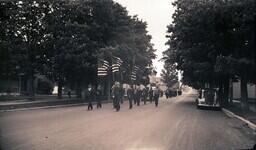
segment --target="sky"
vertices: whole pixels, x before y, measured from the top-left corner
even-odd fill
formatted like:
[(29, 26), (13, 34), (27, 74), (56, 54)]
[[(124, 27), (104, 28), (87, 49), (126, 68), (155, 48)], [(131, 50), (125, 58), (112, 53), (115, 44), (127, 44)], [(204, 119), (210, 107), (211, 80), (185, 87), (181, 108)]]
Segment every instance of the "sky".
[(167, 27), (172, 21), (172, 15), (174, 11), (174, 9), (172, 5), (171, 4), (173, 0), (113, 0), (124, 6), (128, 11), (129, 15), (138, 15), (138, 18), (142, 19), (142, 20), (147, 22), (148, 26), (147, 30), (148, 30), (149, 34), (152, 35), (152, 41), (151, 41), (154, 45), (154, 47), (156, 50), (155, 54), (157, 55), (157, 59), (153, 61), (153, 64), (156, 68), (158, 73), (157, 76), (160, 76), (161, 71), (163, 68), (163, 62), (159, 62), (159, 59), (163, 58), (162, 57), (162, 52), (166, 50), (168, 48), (165, 44), (167, 41), (166, 35)]

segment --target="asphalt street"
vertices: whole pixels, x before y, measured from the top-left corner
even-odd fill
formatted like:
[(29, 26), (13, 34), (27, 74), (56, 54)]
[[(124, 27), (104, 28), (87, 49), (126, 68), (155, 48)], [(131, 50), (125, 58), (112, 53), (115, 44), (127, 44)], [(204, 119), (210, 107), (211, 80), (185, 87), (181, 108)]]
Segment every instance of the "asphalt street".
[(157, 109), (153, 104), (147, 103), (146, 105), (136, 106), (130, 110), (127, 103), (122, 104), (119, 112), (114, 111), (111, 104), (104, 104), (102, 109), (95, 109), (92, 111), (88, 111), (86, 106), (65, 107), (61, 108), (45, 109), (10, 112), (0, 113), (0, 137), (1, 145), (0, 149), (5, 150), (223, 150), (244, 149), (252, 147), (256, 142), (256, 137), (254, 133), (241, 122), (234, 118), (229, 118), (222, 111), (200, 110), (196, 109), (195, 102), (196, 95), (191, 90), (188, 93), (178, 97), (166, 99), (162, 98)]

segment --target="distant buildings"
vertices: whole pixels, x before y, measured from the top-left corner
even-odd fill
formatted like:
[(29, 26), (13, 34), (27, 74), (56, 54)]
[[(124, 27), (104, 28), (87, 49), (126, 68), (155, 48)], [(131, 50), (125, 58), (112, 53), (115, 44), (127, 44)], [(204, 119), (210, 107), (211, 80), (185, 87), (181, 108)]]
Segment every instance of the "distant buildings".
[(160, 89), (164, 91), (168, 88), (167, 87), (166, 84), (161, 81), (161, 77), (158, 77), (154, 74), (149, 76), (150, 81), (150, 85), (153, 86), (159, 86)]

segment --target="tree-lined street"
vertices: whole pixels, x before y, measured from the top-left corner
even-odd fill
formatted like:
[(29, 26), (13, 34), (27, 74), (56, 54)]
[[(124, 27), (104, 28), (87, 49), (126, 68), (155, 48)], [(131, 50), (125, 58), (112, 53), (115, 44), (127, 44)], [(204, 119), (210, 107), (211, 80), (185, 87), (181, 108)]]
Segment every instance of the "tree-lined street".
[[(169, 0), (169, 3), (161, 1), (161, 6), (155, 7), (155, 3), (145, 0), (124, 2), (120, 0), (65, 0), (51, 1), (47, 0), (33, 1), (0, 1), (0, 145), (0, 150), (135, 150), (210, 150), (251, 149), (256, 150), (256, 77), (255, 49), (256, 45), (256, 6), (254, 0), (208, 0)], [(136, 7), (140, 10), (134, 14), (129, 10)], [(214, 108), (222, 111), (204, 110), (200, 108)], [(163, 69), (159, 72), (161, 68), (160, 61), (164, 64)]]
[(112, 108), (112, 104), (104, 104), (102, 109), (90, 111), (84, 106), (50, 109), (32, 110), (16, 112), (3, 113), (0, 115), (1, 129), (1, 148), (4, 150), (21, 149), (53, 149), (57, 150), (70, 149), (87, 149), (132, 150), (170, 150), (168, 149), (177, 150), (183, 149), (198, 150), (203, 150), (238, 149), (251, 148), (256, 139), (255, 135), (241, 122), (233, 118), (229, 118), (222, 111), (198, 110), (195, 106), (195, 96), (194, 91), (190, 91), (181, 96), (169, 99), (162, 98), (157, 108), (152, 104), (137, 106), (130, 110), (126, 101), (122, 106), (120, 112), (115, 112)]

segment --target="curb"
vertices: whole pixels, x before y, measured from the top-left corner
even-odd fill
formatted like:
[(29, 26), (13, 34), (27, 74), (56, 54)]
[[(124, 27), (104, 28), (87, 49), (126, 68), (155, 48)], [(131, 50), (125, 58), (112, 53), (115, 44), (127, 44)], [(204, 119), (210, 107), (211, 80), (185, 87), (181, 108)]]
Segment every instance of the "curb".
[[(66, 104), (60, 105), (62, 104), (58, 105), (46, 106), (32, 107), (22, 108), (12, 109), (0, 110), (0, 113), (7, 112), (13, 112), (20, 111), (35, 110), (44, 109), (57, 108), (66, 107), (79, 106), (88, 105), (88, 102), (84, 102), (82, 103)], [(111, 101), (102, 101), (101, 103), (103, 104), (113, 102)], [(92, 102), (93, 105), (98, 103), (96, 102)]]
[(222, 108), (222, 110), (226, 115), (230, 117), (234, 117), (242, 121), (250, 128), (255, 132), (256, 132), (256, 125), (250, 121), (242, 117), (237, 115), (230, 111), (224, 108)]
[(20, 111), (35, 110), (44, 109), (57, 108), (66, 107), (77, 106), (85, 104), (88, 104), (86, 103), (78, 103), (76, 104), (69, 104), (63, 105), (49, 106), (36, 107), (22, 108), (15, 109), (5, 110), (0, 110), (0, 113), (7, 112), (13, 112)]
[(78, 100), (62, 100), (46, 101), (33, 101), (21, 103), (13, 104), (0, 105), (0, 109), (1, 111), (5, 110), (20, 109), (36, 107), (42, 107), (51, 106), (64, 105), (73, 104), (84, 103), (87, 101), (80, 99)]

